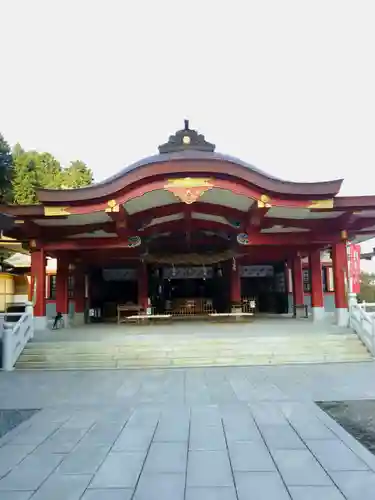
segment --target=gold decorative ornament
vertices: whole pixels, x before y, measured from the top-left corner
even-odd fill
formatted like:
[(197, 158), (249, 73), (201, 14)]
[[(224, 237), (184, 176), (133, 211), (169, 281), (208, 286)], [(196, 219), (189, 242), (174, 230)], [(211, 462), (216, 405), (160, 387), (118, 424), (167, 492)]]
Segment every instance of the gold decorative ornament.
[(342, 230), (340, 234), (341, 238), (341, 239), (346, 240), (348, 238), (348, 234), (346, 230)]
[(325, 200), (319, 200), (311, 201), (307, 208), (312, 209), (332, 209), (334, 205), (334, 200), (332, 199), (327, 199)]
[(69, 208), (70, 207), (52, 206), (44, 206), (44, 215), (49, 217), (50, 215), (51, 217), (58, 216), (63, 216), (70, 215)]
[(19, 220), (15, 220), (14, 223), (17, 224), (24, 224), (25, 221), (20, 219)]
[(106, 213), (117, 212), (119, 212), (119, 206), (116, 201), (117, 200), (111, 199), (113, 200), (109, 200), (107, 204), (108, 205), (106, 209), (105, 210)]
[(36, 246), (36, 241), (37, 240), (33, 239), (31, 241), (30, 239), (29, 246), (32, 248), (36, 248), (37, 244)]
[(271, 207), (270, 200), (270, 199), (267, 195), (263, 194), (264, 195), (261, 195), (259, 200), (257, 200), (257, 204), (258, 208), (267, 208)]
[(189, 136), (184, 136), (183, 139), (183, 143), (187, 145), (190, 144), (191, 140)]

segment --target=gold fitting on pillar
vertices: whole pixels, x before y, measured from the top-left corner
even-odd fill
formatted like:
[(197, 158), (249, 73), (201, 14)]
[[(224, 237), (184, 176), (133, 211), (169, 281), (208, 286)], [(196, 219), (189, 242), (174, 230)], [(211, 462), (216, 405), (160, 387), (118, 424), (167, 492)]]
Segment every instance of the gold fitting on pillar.
[(348, 235), (347, 230), (342, 230), (340, 233), (341, 238), (342, 240), (346, 240), (348, 237)]

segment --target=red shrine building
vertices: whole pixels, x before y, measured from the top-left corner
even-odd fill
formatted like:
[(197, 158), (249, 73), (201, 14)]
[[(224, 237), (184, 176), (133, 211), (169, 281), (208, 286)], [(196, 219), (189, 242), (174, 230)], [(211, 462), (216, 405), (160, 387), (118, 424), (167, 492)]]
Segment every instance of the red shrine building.
[[(239, 159), (216, 152), (214, 146), (185, 122), (185, 126), (159, 147), (159, 153), (134, 163), (103, 182), (82, 189), (38, 191), (39, 204), (31, 206), (2, 206), (2, 212), (14, 216), (14, 225), (9, 235), (28, 243), (31, 254), (31, 290), (36, 328), (44, 328), (48, 318), (60, 312), (76, 325), (91, 321), (110, 321), (117, 318), (119, 307), (127, 306), (129, 311), (201, 317), (213, 311), (222, 312), (245, 310), (251, 302), (256, 314), (268, 313), (280, 314), (306, 312), (315, 320), (321, 319), (326, 312), (335, 312), (338, 325), (347, 325), (350, 284), (347, 253), (348, 242), (368, 239), (375, 235), (375, 196), (338, 197), (342, 180), (307, 183), (292, 182), (276, 178)], [(57, 275), (46, 275), (46, 257), (57, 258)]]

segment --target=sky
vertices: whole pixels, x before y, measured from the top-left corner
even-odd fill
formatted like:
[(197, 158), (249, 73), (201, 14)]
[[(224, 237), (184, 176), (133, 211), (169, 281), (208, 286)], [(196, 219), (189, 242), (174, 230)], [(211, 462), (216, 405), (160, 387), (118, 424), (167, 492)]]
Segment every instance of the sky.
[[(217, 151), (238, 157), (278, 177), (298, 181), (314, 181), (345, 178), (341, 195), (375, 194), (375, 71), (374, 60), (375, 38), (375, 2), (371, 0), (230, 0), (190, 0), (186, 2), (166, 0), (0, 0), (1, 29), (0, 34), (0, 130), (11, 145), (19, 141), (24, 148), (50, 152), (64, 164), (76, 159), (84, 160), (92, 169), (97, 181), (103, 180), (134, 161), (157, 152), (157, 146), (183, 125), (183, 118), (190, 118), (190, 125), (217, 145)], [(371, 241), (364, 249), (375, 246)]]

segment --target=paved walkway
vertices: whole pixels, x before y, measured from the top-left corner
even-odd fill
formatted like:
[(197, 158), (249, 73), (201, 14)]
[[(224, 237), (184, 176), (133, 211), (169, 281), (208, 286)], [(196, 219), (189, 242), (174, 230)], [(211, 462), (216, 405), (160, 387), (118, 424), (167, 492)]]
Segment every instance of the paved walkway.
[(0, 500), (126, 500), (250, 500), (297, 500), (373, 500), (375, 496), (375, 458), (313, 404), (312, 400), (332, 400), (362, 398), (375, 398), (375, 363), (355, 364), (173, 370), (66, 372), (0, 373), (0, 399), (2, 408), (43, 408), (40, 412), (0, 439)]

